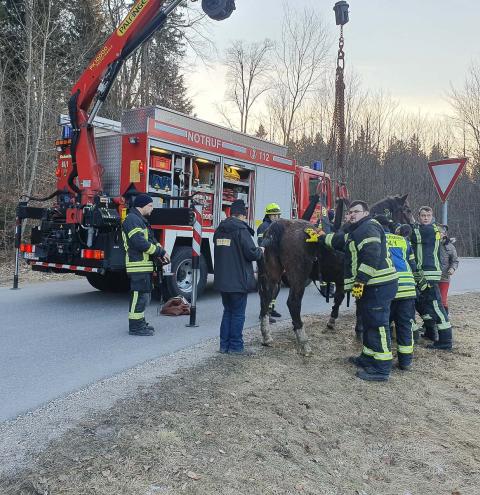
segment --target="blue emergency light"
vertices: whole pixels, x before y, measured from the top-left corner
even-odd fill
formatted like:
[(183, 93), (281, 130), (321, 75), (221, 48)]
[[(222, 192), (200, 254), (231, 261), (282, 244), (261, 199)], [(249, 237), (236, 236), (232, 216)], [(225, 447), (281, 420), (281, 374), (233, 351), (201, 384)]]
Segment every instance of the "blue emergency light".
[(63, 125), (62, 128), (62, 139), (69, 139), (72, 137), (73, 131), (72, 127), (69, 125)]
[(323, 172), (324, 170), (324, 166), (323, 161), (315, 161), (311, 166), (312, 169), (314, 170)]

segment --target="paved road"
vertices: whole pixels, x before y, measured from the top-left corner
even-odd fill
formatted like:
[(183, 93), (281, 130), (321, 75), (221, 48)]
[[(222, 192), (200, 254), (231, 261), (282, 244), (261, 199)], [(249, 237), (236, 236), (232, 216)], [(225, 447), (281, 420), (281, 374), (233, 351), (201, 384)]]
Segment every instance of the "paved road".
[[(158, 328), (154, 337), (132, 337), (127, 334), (126, 327), (128, 296), (105, 294), (92, 289), (84, 279), (63, 281), (26, 285), (19, 292), (0, 287), (0, 303), (2, 311), (2, 323), (0, 331), (0, 422), (34, 409), (56, 398), (61, 397), (99, 380), (111, 376), (151, 359), (178, 351), (217, 336), (221, 312), (221, 303), (217, 294), (210, 290), (200, 300), (198, 306), (198, 328), (187, 328), (188, 317), (173, 317), (157, 316), (155, 304), (147, 309), (147, 318)], [(480, 259), (463, 259), (453, 280), (452, 292), (480, 290)], [(319, 297), (315, 288), (311, 285), (306, 292), (303, 307), (303, 314), (329, 311), (325, 301)], [(258, 324), (259, 303), (257, 294), (251, 294), (247, 308), (247, 327)], [(286, 302), (287, 290), (283, 289), (278, 298), (278, 310), (287, 317)]]

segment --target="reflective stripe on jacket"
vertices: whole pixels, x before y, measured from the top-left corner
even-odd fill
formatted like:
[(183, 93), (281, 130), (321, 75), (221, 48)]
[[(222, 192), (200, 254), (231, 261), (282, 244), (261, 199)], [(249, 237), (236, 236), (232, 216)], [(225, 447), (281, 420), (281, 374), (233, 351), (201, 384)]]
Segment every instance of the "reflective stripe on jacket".
[(434, 224), (425, 225), (419, 224), (415, 224), (413, 230), (411, 240), (412, 247), (414, 252), (418, 271), (423, 273), (427, 281), (439, 281), (441, 277), (441, 270), (439, 256), (439, 248), (441, 237), (439, 228)]
[(343, 232), (327, 234), (324, 241), (327, 247), (345, 252), (344, 283), (345, 290), (351, 290), (355, 281), (370, 285), (381, 285), (386, 284), (398, 278), (387, 248), (385, 234), (381, 225), (375, 220), (368, 216), (349, 227), (348, 234)]
[(126, 269), (127, 273), (138, 273), (153, 272), (154, 268), (152, 258), (165, 255), (165, 251), (154, 237), (153, 232), (145, 218), (141, 215), (137, 208), (132, 208), (122, 225), (122, 234), (126, 255)]
[(394, 299), (416, 298), (416, 285), (413, 273), (417, 271), (416, 268), (415, 258), (410, 243), (404, 237), (390, 233), (386, 233), (386, 237), (389, 253), (398, 275), (398, 286), (397, 293)]

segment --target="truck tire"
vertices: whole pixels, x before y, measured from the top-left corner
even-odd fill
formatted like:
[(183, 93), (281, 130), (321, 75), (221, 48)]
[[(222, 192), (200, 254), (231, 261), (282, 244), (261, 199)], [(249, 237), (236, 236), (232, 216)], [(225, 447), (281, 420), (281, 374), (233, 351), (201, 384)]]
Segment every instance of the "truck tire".
[(125, 272), (117, 272), (107, 271), (104, 275), (96, 273), (88, 273), (86, 277), (91, 286), (98, 290), (105, 292), (119, 293), (128, 291), (130, 286), (128, 277)]
[[(171, 268), (172, 276), (165, 277), (166, 286), (169, 297), (182, 296), (189, 300), (191, 299), (193, 275), (192, 264), (192, 248), (188, 246), (181, 246), (174, 249), (171, 259)], [(208, 274), (208, 267), (204, 256), (201, 254), (199, 263), (200, 267), (200, 274), (197, 289), (198, 297), (202, 294), (206, 286)]]

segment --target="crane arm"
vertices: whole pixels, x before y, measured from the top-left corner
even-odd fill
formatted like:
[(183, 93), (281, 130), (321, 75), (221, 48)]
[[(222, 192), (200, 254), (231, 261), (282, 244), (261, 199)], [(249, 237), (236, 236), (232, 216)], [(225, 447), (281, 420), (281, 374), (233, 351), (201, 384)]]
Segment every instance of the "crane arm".
[[(102, 192), (101, 174), (96, 152), (93, 127), (93, 121), (106, 98), (123, 64), (136, 49), (151, 38), (154, 33), (163, 26), (169, 15), (183, 0), (137, 0), (123, 20), (96, 55), (73, 88), (68, 105), (71, 124), (73, 129), (71, 149), (72, 161), (72, 170), (67, 181), (72, 191), (78, 194), (81, 204), (93, 203), (95, 197)], [(222, 20), (230, 16), (235, 8), (234, 0), (202, 0), (202, 8), (207, 15), (216, 20)], [(90, 108), (95, 98), (94, 106)]]

